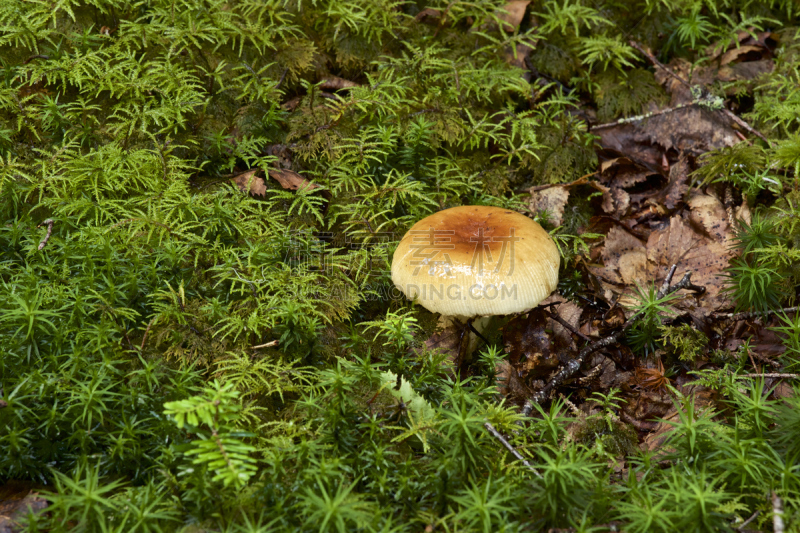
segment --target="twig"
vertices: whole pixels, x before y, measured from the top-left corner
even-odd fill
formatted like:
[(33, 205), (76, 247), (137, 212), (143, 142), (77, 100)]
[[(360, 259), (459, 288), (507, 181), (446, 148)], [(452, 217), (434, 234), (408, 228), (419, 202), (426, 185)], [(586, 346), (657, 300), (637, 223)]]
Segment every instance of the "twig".
[(752, 515), (739, 526), (735, 529), (741, 531), (758, 517), (760, 513), (760, 510), (756, 510)]
[(655, 66), (661, 69), (674, 79), (683, 85), (688, 89), (691, 89), (690, 83), (678, 76), (663, 64), (653, 55), (645, 50), (640, 44), (632, 40), (628, 43), (643, 55)]
[(537, 476), (541, 478), (541, 475), (527, 460), (523, 458), (509, 442), (494, 428), (492, 424), (487, 421), (484, 423), (484, 427), (496, 438), (501, 442), (506, 449), (526, 466), (530, 470)]
[[(692, 89), (691, 85), (685, 80), (674, 73), (650, 53), (645, 50), (639, 43), (632, 40), (628, 43), (642, 54), (655, 66), (661, 69), (674, 79), (690, 90)], [(753, 128), (748, 124), (725, 107), (718, 109), (739, 126), (748, 132), (758, 137), (770, 145), (769, 140), (762, 134)], [(703, 93), (707, 93), (706, 89), (703, 89)]]
[(653, 431), (657, 428), (658, 424), (655, 422), (645, 421), (634, 418), (623, 410), (620, 410), (620, 414), (619, 416), (622, 421), (628, 423), (632, 425), (639, 430), (644, 431)]
[(672, 280), (677, 269), (677, 264), (674, 264), (670, 269), (663, 283), (658, 292), (657, 296), (660, 300), (663, 296), (669, 288)]
[(780, 362), (772, 360), (765, 356), (751, 350), (748, 350), (748, 355), (760, 361), (770, 365), (776, 368), (781, 368), (782, 366)]
[[(550, 392), (575, 374), (589, 355), (599, 350), (616, 343), (621, 336), (628, 330), (643, 312), (640, 311), (627, 320), (619, 331), (605, 338), (596, 341), (583, 348), (576, 357), (567, 363), (550, 381), (544, 388), (537, 392), (529, 399), (525, 403), (521, 412), (524, 416), (528, 416), (532, 410), (534, 403), (539, 404), (546, 400), (549, 396)], [(679, 282), (673, 285), (663, 285), (656, 296), (660, 299), (667, 295), (682, 289), (690, 290), (703, 294), (706, 288), (691, 284), (691, 271), (687, 271)], [(671, 281), (677, 266), (673, 265), (664, 281)]]
[(760, 377), (769, 378), (776, 378), (795, 379), (800, 378), (800, 374), (786, 373), (750, 373), (746, 374), (741, 374), (736, 377), (741, 378), (756, 378)]
[(141, 353), (143, 350), (143, 348), (147, 339), (150, 329), (154, 321), (155, 317), (153, 317), (149, 322), (146, 328), (140, 347), (139, 352)]
[(680, 104), (676, 106), (659, 110), (645, 114), (628, 117), (611, 122), (591, 126), (591, 131), (597, 130), (640, 121), (665, 114), (674, 112), (680, 109), (691, 107), (694, 103), (694, 102), (687, 104)]
[(251, 349), (257, 349), (264, 348), (273, 347), (278, 345), (278, 340), (274, 340), (267, 343), (251, 347)]
[(51, 236), (54, 224), (54, 219), (47, 219), (37, 226), (37, 229), (43, 225), (47, 225), (47, 231), (45, 237), (41, 241), (38, 246), (38, 250), (41, 251), (45, 247), (49, 240)]
[(563, 393), (559, 393), (559, 396), (561, 399), (574, 415), (579, 416), (582, 414), (582, 413), (579, 408), (566, 397)]
[(769, 310), (762, 312), (745, 312), (737, 313), (717, 314), (718, 317), (733, 320), (744, 320), (752, 318), (758, 318), (772, 314), (779, 313), (787, 313), (800, 311), (800, 306), (791, 307), (773, 310)]
[(578, 336), (589, 343), (592, 339), (578, 330), (557, 314), (545, 311), (548, 317), (554, 320), (572, 333)]
[(590, 370), (585, 376), (580, 378), (577, 380), (580, 385), (587, 385), (593, 381), (602, 374), (603, 366), (602, 362)]
[(784, 527), (783, 514), (784, 514), (782, 501), (775, 491), (772, 492), (773, 516), (773, 533), (784, 533), (785, 525)]
[(574, 186), (581, 185), (588, 183), (588, 178), (598, 173), (596, 171), (585, 175), (569, 183), (563, 184), (556, 183), (554, 184), (547, 184), (536, 186), (526, 189), (528, 191), (532, 192), (536, 192), (547, 189), (555, 187), (570, 187)]

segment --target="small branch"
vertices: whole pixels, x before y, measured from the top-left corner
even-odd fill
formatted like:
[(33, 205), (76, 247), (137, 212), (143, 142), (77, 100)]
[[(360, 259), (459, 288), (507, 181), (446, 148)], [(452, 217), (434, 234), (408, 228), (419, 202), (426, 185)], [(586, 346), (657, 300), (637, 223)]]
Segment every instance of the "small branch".
[(741, 374), (736, 377), (741, 378), (760, 378), (758, 377), (769, 378), (796, 379), (800, 378), (800, 374), (786, 373), (749, 373), (747, 374)]
[(139, 351), (141, 353), (145, 344), (151, 327), (155, 319), (155, 317), (153, 317), (149, 322), (147, 326), (140, 346)]
[[(620, 330), (610, 336), (596, 341), (583, 348), (575, 358), (567, 363), (550, 381), (544, 388), (537, 392), (529, 399), (525, 403), (521, 412), (525, 416), (530, 415), (534, 403), (538, 404), (544, 402), (549, 396), (551, 391), (573, 376), (580, 368), (583, 363), (590, 354), (616, 343), (621, 336), (626, 332), (640, 316), (641, 312), (634, 315), (625, 322)], [(691, 283), (691, 271), (687, 271), (679, 282), (674, 285), (662, 286), (657, 295), (659, 299), (678, 290), (687, 289), (701, 294), (705, 292), (705, 288)], [(677, 265), (673, 265), (664, 281), (670, 281), (674, 275)]]
[(660, 299), (665, 295), (667, 290), (668, 290), (677, 269), (677, 263), (670, 268), (670, 269), (662, 285), (657, 294), (657, 297)]
[(779, 369), (782, 367), (781, 363), (773, 360), (763, 355), (753, 351), (749, 350), (747, 354), (755, 359), (774, 367)]
[(645, 421), (634, 418), (627, 413), (623, 410), (620, 410), (620, 414), (619, 416), (622, 421), (628, 423), (632, 425), (639, 430), (644, 431), (653, 431), (657, 428), (658, 424), (655, 422)]
[(582, 413), (579, 408), (566, 397), (563, 393), (559, 393), (559, 396), (561, 399), (574, 415), (579, 416), (582, 414)]
[(763, 312), (744, 312), (738, 313), (716, 314), (720, 318), (735, 320), (744, 320), (754, 318), (758, 318), (777, 313), (787, 313), (800, 311), (800, 306), (795, 306), (774, 310), (770, 310)]
[(259, 345), (253, 346), (252, 345), (251, 349), (259, 349), (264, 348), (273, 347), (278, 345), (278, 340), (274, 340), (267, 343)]
[(556, 184), (547, 184), (536, 186), (524, 190), (534, 192), (536, 192), (555, 187), (570, 187), (574, 186), (581, 185), (588, 183), (588, 178), (598, 173), (597, 171), (590, 173), (585, 175), (572, 182), (564, 184), (554, 183)]
[(591, 342), (593, 339), (582, 333), (562, 318), (556, 313), (552, 313), (548, 311), (545, 311), (548, 317), (557, 322), (572, 333), (576, 335), (587, 342)]
[(751, 523), (759, 516), (761, 510), (757, 510), (746, 520), (739, 526), (736, 528), (738, 531), (742, 531), (745, 527)]
[(608, 128), (616, 126), (640, 121), (665, 114), (674, 112), (680, 109), (691, 107), (694, 103), (688, 104), (680, 104), (676, 106), (659, 110), (645, 114), (628, 117), (617, 120), (613, 122), (606, 123), (595, 125), (590, 127), (591, 131)]
[(541, 477), (537, 470), (526, 460), (522, 457), (510, 443), (494, 428), (492, 424), (487, 421), (484, 423), (484, 427), (496, 438), (501, 442), (506, 449), (508, 449), (511, 454), (520, 461), (537, 476)]
[(775, 491), (772, 492), (773, 516), (773, 533), (784, 533), (785, 528), (783, 518), (783, 514), (784, 514), (782, 501)]
[(36, 227), (38, 228), (43, 225), (47, 225), (47, 231), (45, 237), (41, 241), (38, 246), (38, 250), (41, 251), (45, 247), (49, 240), (51, 236), (54, 224), (54, 219), (45, 219), (41, 224)]
[(285, 68), (278, 82), (275, 87), (275, 90), (278, 90), (283, 83), (289, 70), (288, 68)]
[(671, 77), (683, 85), (687, 89), (691, 90), (690, 84), (682, 78), (678, 76), (663, 64), (653, 55), (645, 50), (640, 44), (632, 40), (628, 43), (643, 55), (655, 66), (661, 69)]

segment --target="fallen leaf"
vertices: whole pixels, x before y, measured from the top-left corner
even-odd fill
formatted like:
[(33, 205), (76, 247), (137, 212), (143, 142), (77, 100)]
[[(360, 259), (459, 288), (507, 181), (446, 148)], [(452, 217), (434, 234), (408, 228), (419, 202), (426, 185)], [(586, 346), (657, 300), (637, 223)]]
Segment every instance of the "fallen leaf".
[(713, 196), (697, 192), (689, 198), (688, 203), (691, 209), (690, 220), (703, 229), (705, 233), (716, 241), (725, 245), (727, 249), (733, 246), (734, 234), (728, 223), (727, 213), (721, 201)]
[(569, 189), (563, 186), (556, 186), (537, 191), (531, 188), (531, 198), (529, 204), (530, 210), (535, 213), (546, 211), (549, 216), (549, 220), (556, 226), (561, 226), (563, 221), (563, 215), (570, 193)]
[[(602, 254), (603, 266), (590, 266), (589, 271), (597, 277), (607, 299), (617, 295), (623, 305), (629, 306), (633, 303), (632, 294), (636, 287), (646, 287), (653, 283), (659, 288), (672, 264), (679, 265), (672, 281), (678, 282), (686, 271), (692, 271), (692, 283), (707, 288), (699, 300), (704, 315), (730, 306), (730, 299), (722, 292), (726, 279), (723, 272), (733, 255), (729, 245), (733, 235), (727, 223), (724, 210), (712, 196), (697, 194), (689, 202), (692, 209), (690, 216), (701, 227), (700, 231), (694, 229), (688, 221), (678, 215), (672, 216), (667, 226), (652, 232), (645, 243), (621, 227), (615, 226), (608, 232)], [(675, 305), (680, 308), (693, 308), (692, 300), (684, 298)]]
[(562, 363), (559, 356), (563, 356), (565, 360), (569, 357), (568, 350), (569, 346), (572, 342), (571, 337), (568, 342), (548, 333), (550, 320), (547, 316), (543, 308), (535, 308), (526, 316), (522, 315), (511, 320), (503, 329), (503, 339), (506, 352), (509, 353), (509, 361), (511, 365), (523, 379), (545, 378)]
[(325, 90), (336, 90), (347, 89), (355, 87), (360, 87), (360, 84), (335, 76), (330, 75), (323, 78), (320, 87)]
[(737, 48), (732, 49), (724, 53), (720, 58), (720, 66), (726, 65), (749, 53), (754, 52), (762, 53), (765, 49), (761, 46), (757, 46), (750, 45), (746, 46), (740, 46)]
[[(504, 50), (504, 59), (509, 64), (523, 69), (527, 69), (525, 61), (528, 56), (533, 50), (533, 48), (523, 43), (517, 43), (515, 48), (507, 47)], [(526, 79), (530, 76), (530, 72), (526, 72), (525, 75)], [(517, 53), (513, 53), (515, 49)]]
[(250, 194), (255, 195), (264, 196), (266, 191), (266, 186), (264, 180), (261, 178), (254, 175), (258, 172), (258, 168), (239, 174), (230, 180), (235, 183), (242, 192), (246, 192), (249, 190)]
[[(700, 304), (706, 313), (729, 307), (731, 303), (728, 297), (722, 292), (726, 279), (723, 273), (733, 255), (730, 249), (722, 243), (708, 238), (696, 232), (685, 220), (678, 216), (672, 216), (668, 228), (652, 233), (647, 244), (648, 270), (646, 274), (647, 279), (640, 280), (643, 286), (653, 279), (658, 287), (663, 281), (667, 272), (674, 263), (678, 265), (673, 281), (678, 282), (687, 270), (692, 272), (692, 283), (706, 288), (706, 292), (700, 297)], [(675, 305), (682, 307), (686, 300)]]
[(640, 125), (644, 128), (644, 138), (651, 143), (658, 144), (665, 152), (673, 149), (696, 157), (706, 152), (737, 144), (741, 141), (731, 126), (729, 120), (717, 112), (704, 109), (697, 106), (683, 108), (644, 120)]
[(682, 154), (679, 159), (669, 170), (669, 180), (667, 184), (652, 201), (660, 202), (670, 210), (675, 209), (685, 196), (689, 189), (688, 181), (689, 167), (686, 156)]
[(508, 33), (513, 32), (515, 28), (520, 25), (524, 17), (527, 8), (531, 1), (532, 0), (510, 0), (497, 14), (498, 18), (504, 23), (504, 31)]
[(269, 170), (268, 172), (269, 176), (279, 182), (284, 189), (295, 190), (307, 187), (311, 189), (319, 188), (319, 186), (308, 180), (296, 172), (288, 169), (284, 169), (280, 170)]
[[(724, 82), (747, 80), (752, 80), (766, 73), (772, 72), (774, 68), (774, 61), (767, 59), (763, 60), (742, 62), (723, 67), (717, 72), (717, 80)], [(734, 92), (736, 89), (732, 89)]]
[[(579, 320), (582, 313), (583, 309), (574, 303), (568, 300), (559, 294), (555, 293), (539, 304), (541, 306), (547, 306), (551, 304), (556, 304), (549, 307), (550, 313), (555, 314), (564, 321), (569, 324), (577, 331), (579, 327)], [(578, 349), (574, 342), (571, 331), (555, 320), (549, 318), (547, 328), (553, 331), (558, 345), (570, 347), (576, 350)]]
[(441, 11), (433, 8), (425, 8), (418, 13), (415, 17), (415, 22), (423, 22), (436, 24), (439, 22), (433, 21), (428, 22), (428, 19), (441, 19)]
[(623, 188), (628, 188), (645, 181), (653, 172), (635, 163), (626, 157), (618, 157), (602, 162), (600, 177), (602, 182), (608, 185)]
[(0, 488), (0, 533), (18, 533), (27, 529), (20, 525), (20, 521), (31, 512), (39, 514), (48, 506), (48, 502), (31, 489), (35, 486), (31, 483), (19, 481), (9, 481)]

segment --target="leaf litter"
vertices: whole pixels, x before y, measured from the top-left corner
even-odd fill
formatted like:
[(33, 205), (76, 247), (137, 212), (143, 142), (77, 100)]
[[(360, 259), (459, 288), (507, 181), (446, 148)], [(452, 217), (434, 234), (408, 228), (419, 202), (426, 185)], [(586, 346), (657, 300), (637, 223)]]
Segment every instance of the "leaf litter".
[[(577, 232), (603, 233), (605, 239), (586, 254), (576, 256), (574, 266), (594, 290), (567, 296), (556, 294), (536, 308), (511, 318), (502, 329), (506, 359), (497, 365), (499, 391), (511, 402), (521, 405), (563, 368), (584, 347), (618, 330), (631, 316), (636, 292), (661, 286), (674, 264), (673, 283), (691, 271), (691, 283), (706, 289), (701, 295), (683, 290), (671, 304), (676, 313), (662, 321), (668, 324), (682, 324), (701, 331), (710, 338), (697, 359), (677, 370), (664, 367), (665, 350), (661, 349), (645, 357), (635, 354), (625, 342), (612, 343), (585, 360), (580, 371), (556, 390), (581, 406), (596, 391), (607, 395), (612, 388), (621, 394), (620, 419), (637, 429), (641, 448), (656, 451), (665, 444), (680, 413), (674, 390), (692, 398), (697, 411), (718, 411), (716, 392), (698, 385), (691, 371), (708, 365), (721, 354), (733, 357), (745, 350), (756, 371), (781, 367), (780, 358), (785, 350), (781, 337), (766, 327), (780, 325), (776, 317), (756, 324), (751, 317), (725, 321), (734, 304), (726, 288), (726, 269), (736, 254), (734, 247), (737, 220), (750, 224), (750, 208), (742, 194), (715, 186), (696, 188), (689, 177), (699, 164), (698, 157), (710, 151), (744, 143), (746, 131), (725, 111), (699, 102), (702, 88), (725, 82), (751, 82), (772, 68), (771, 50), (777, 38), (766, 31), (755, 35), (741, 31), (736, 42), (709, 47), (709, 64), (697, 68), (678, 58), (666, 66), (685, 83), (655, 68), (656, 78), (670, 97), (667, 107), (653, 102), (643, 111), (654, 115), (597, 128), (599, 165), (596, 174), (571, 183), (532, 187), (529, 191), (528, 210), (556, 227), (564, 224), (567, 207), (594, 192), (599, 198), (592, 201), (595, 216)], [(457, 351), (454, 330), (428, 339), (428, 347)], [(791, 387), (775, 379), (767, 388), (778, 398), (791, 394)], [(517, 56), (506, 50), (507, 61), (525, 67), (526, 48)], [(521, 22), (509, 17), (506, 22), (517, 26)], [(537, 73), (525, 72), (526, 79)], [(725, 200), (726, 195), (740, 200)]]

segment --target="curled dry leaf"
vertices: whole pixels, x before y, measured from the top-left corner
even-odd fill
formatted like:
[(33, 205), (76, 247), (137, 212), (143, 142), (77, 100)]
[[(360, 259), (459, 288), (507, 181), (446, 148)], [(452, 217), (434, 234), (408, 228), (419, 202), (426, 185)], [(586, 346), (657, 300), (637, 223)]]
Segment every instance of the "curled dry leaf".
[(505, 5), (500, 12), (497, 13), (498, 17), (504, 24), (504, 31), (508, 33), (512, 32), (521, 24), (528, 6), (531, 2), (531, 0), (512, 0)]
[(308, 188), (313, 189), (319, 188), (319, 186), (308, 180), (295, 171), (285, 169), (280, 170), (269, 170), (268, 172), (269, 176), (279, 182), (284, 189), (295, 190), (308, 187)]
[(248, 192), (253, 195), (264, 196), (266, 191), (266, 186), (263, 178), (254, 175), (258, 172), (258, 168), (241, 173), (230, 180), (237, 185), (242, 192)]
[(415, 17), (415, 22), (421, 22), (437, 24), (442, 15), (440, 10), (432, 8), (425, 8), (418, 13)]
[(617, 157), (602, 162), (600, 167), (601, 171), (600, 178), (603, 183), (612, 187), (627, 188), (632, 187), (637, 184), (646, 181), (648, 176), (654, 173), (653, 172), (635, 163), (626, 157)]
[(746, 46), (742, 46), (730, 50), (724, 53), (720, 58), (720, 66), (723, 66), (733, 62), (751, 53), (756, 53), (760, 56), (765, 49), (761, 46), (747, 45)]
[(336, 90), (347, 89), (355, 87), (360, 87), (360, 84), (332, 75), (328, 75), (322, 79), (321, 89), (326, 90)]

